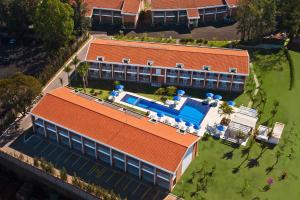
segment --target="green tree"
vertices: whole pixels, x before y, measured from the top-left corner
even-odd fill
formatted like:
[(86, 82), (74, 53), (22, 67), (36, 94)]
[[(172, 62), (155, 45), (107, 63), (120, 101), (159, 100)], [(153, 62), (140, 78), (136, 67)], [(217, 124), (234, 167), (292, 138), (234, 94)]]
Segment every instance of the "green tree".
[(82, 79), (83, 84), (84, 92), (86, 92), (86, 87), (88, 83), (87, 84), (87, 79), (88, 69), (90, 68), (90, 64), (86, 63), (88, 62), (82, 62), (84, 63), (80, 63), (80, 64), (77, 68), (76, 70), (79, 75)]
[(59, 0), (42, 0), (38, 6), (36, 10), (34, 22), (34, 26), (36, 31), (44, 42), (46, 46), (49, 50), (56, 49), (67, 44), (73, 37), (72, 35), (74, 26), (74, 22), (72, 18), (74, 14), (73, 10), (69, 4), (63, 3)]
[(74, 11), (74, 18), (73, 16), (74, 22), (74, 29), (78, 31), (80, 33), (85, 32), (83, 31), (87, 30), (88, 25), (88, 21), (86, 17), (85, 18), (87, 10), (87, 5), (84, 0), (74, 0), (72, 6), (72, 7)]
[(300, 33), (300, 5), (299, 1), (295, 0), (278, 0), (278, 11), (280, 20), (279, 21), (279, 25), (280, 29), (287, 32), (289, 37), (291, 41), (292, 42), (296, 35)]
[(20, 113), (25, 114), (27, 110), (31, 107), (32, 102), (40, 93), (42, 88), (40, 83), (38, 80), (31, 76), (27, 76), (23, 74), (19, 73), (18, 73), (11, 78), (5, 79), (0, 80), (0, 100), (1, 98), (0, 110), (8, 110), (11, 112), (16, 113)]
[(71, 86), (70, 73), (72, 70), (71, 66), (69, 65), (67, 65), (64, 69), (64, 70), (68, 75), (68, 81)]
[(274, 0), (251, 0), (253, 1), (245, 0), (240, 0), (239, 3), (237, 15), (238, 25), (237, 29), (241, 36), (241, 41), (250, 40), (261, 40), (264, 35), (274, 31), (276, 23), (276, 5)]
[(74, 65), (75, 71), (76, 73), (76, 69), (78, 65), (81, 61), (77, 56), (76, 54), (74, 57), (75, 58), (73, 58), (71, 63)]
[(222, 114), (224, 115), (231, 116), (229, 115), (233, 114), (233, 108), (232, 107), (228, 105), (228, 103), (224, 101), (220, 106), (219, 108), (220, 108)]

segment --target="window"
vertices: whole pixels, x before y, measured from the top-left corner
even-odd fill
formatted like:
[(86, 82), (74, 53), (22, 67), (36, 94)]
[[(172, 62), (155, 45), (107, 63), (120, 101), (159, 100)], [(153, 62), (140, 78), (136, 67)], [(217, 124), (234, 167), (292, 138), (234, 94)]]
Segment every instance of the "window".
[(96, 60), (99, 61), (104, 61), (104, 57), (102, 56), (97, 56)]
[(237, 73), (237, 68), (230, 68), (229, 71), (231, 73)]
[(152, 66), (154, 62), (152, 60), (148, 60), (147, 63), (148, 66)]
[(159, 75), (161, 74), (161, 69), (156, 69), (156, 74), (160, 74)]
[(209, 66), (203, 66), (203, 70), (208, 71), (212, 70), (211, 69), (211, 67)]
[(183, 68), (184, 66), (184, 64), (180, 63), (176, 63), (176, 67), (179, 68)]
[(130, 63), (130, 59), (126, 58), (123, 58), (122, 62), (125, 64), (129, 64)]

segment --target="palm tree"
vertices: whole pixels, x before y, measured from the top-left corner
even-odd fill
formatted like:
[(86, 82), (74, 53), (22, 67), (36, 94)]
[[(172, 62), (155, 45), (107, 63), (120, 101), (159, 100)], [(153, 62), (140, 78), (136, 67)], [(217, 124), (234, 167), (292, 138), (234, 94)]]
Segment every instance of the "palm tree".
[(68, 75), (68, 81), (71, 86), (70, 76), (70, 72), (72, 71), (72, 69), (70, 65), (67, 65), (64, 69), (64, 70)]
[(233, 108), (232, 107), (228, 105), (228, 103), (224, 101), (221, 105), (220, 108), (220, 109), (223, 115), (227, 115), (229, 117), (232, 113), (233, 115)]
[(74, 65), (75, 72), (77, 72), (77, 70), (76, 70), (78, 65), (81, 61), (77, 56), (76, 54), (74, 58), (73, 58), (71, 63)]
[(240, 130), (235, 134), (237, 135), (235, 135), (238, 140), (238, 143), (240, 143), (240, 139), (241, 140), (245, 139), (246, 135), (245, 137), (245, 133)]
[(80, 63), (80, 64), (77, 68), (76, 70), (79, 75), (82, 79), (83, 84), (84, 92), (86, 92), (87, 81), (87, 77), (88, 69), (90, 68), (90, 64), (86, 63), (88, 62), (82, 62), (84, 63)]
[(72, 5), (74, 12), (74, 18), (73, 16), (74, 22), (74, 27), (76, 31), (77, 29), (80, 33), (86, 30), (87, 28), (87, 20), (85, 20), (85, 18), (87, 11), (87, 5), (84, 0), (74, 0)]

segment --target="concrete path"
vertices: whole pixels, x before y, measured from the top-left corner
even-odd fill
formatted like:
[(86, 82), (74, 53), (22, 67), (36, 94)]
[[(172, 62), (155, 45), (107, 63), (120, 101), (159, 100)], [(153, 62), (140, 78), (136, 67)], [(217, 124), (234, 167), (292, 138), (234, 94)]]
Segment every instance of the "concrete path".
[[(252, 63), (250, 63), (250, 69), (252, 72), (256, 88), (255, 86), (255, 90), (253, 96), (254, 97), (256, 96), (259, 90), (260, 84), (258, 80), (257, 76), (254, 70)], [(251, 108), (253, 104), (253, 102), (251, 99), (249, 103), (248, 102), (248, 107)]]

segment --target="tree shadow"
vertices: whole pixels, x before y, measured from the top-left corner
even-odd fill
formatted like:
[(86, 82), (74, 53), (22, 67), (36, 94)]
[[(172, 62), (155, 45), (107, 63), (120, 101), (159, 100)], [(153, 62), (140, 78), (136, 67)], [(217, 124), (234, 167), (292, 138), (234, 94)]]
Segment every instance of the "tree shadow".
[(267, 145), (266, 145), (262, 143), (261, 146), (261, 151), (259, 155), (255, 158), (250, 159), (248, 163), (247, 162), (247, 167), (250, 168), (257, 167), (261, 164), (259, 164), (259, 160), (265, 152), (267, 149)]

